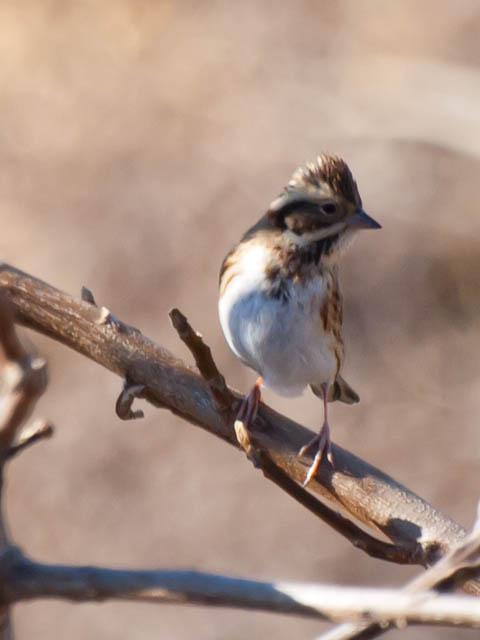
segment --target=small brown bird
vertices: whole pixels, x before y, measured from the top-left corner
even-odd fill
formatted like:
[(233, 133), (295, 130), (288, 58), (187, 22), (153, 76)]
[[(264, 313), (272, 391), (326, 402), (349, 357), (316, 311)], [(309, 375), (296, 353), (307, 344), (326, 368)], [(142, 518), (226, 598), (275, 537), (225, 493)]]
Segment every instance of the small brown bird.
[(342, 331), (343, 314), (337, 262), (359, 229), (377, 229), (381, 226), (363, 211), (358, 188), (346, 163), (339, 157), (323, 154), (316, 161), (296, 170), (282, 194), (273, 201), (267, 211), (226, 257), (221, 267), (219, 309), (220, 322), (226, 339), (233, 352), (247, 365), (261, 375), (243, 404), (238, 417), (248, 426), (256, 416), (262, 383), (285, 397), (300, 395), (308, 385), (324, 402), (324, 420), (320, 433), (299, 451), (300, 457), (312, 449), (316, 453), (303, 484), (308, 483), (316, 473), (324, 454), (333, 465), (327, 409), (327, 402), (338, 400), (351, 404), (359, 401), (359, 397), (340, 375), (344, 354)]

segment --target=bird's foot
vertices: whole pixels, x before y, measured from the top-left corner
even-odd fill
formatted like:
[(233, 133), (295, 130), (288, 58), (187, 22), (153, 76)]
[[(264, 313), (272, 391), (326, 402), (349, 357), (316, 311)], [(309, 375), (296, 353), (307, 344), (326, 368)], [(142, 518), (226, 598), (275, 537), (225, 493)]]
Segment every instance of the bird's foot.
[(250, 436), (250, 427), (253, 423), (256, 417), (261, 397), (260, 387), (263, 382), (263, 378), (259, 377), (252, 389), (242, 402), (234, 424), (234, 427), (237, 440), (246, 453), (248, 458), (251, 459), (255, 466), (258, 466), (258, 462), (255, 449), (252, 444)]
[(323, 458), (325, 455), (329, 463), (333, 466), (333, 457), (330, 438), (330, 429), (327, 421), (322, 425), (321, 432), (300, 449), (297, 457), (303, 457), (309, 451), (316, 446), (316, 453), (313, 461), (308, 471), (305, 479), (303, 485), (307, 486), (312, 479), (316, 474)]
[(261, 392), (260, 388), (264, 378), (259, 377), (256, 381), (252, 389), (242, 402), (236, 420), (242, 422), (245, 428), (249, 429), (256, 417), (261, 399)]

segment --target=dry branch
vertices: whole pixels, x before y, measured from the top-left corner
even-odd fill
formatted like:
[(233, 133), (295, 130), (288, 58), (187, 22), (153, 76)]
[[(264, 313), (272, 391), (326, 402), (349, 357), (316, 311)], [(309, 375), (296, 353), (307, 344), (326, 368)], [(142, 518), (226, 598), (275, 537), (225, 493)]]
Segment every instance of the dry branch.
[[(3, 476), (4, 463), (15, 448), (12, 444), (18, 430), (29, 415), (33, 408), (37, 399), (46, 388), (47, 380), (45, 362), (38, 358), (31, 358), (25, 351), (15, 332), (13, 311), (9, 300), (4, 291), (0, 291), (0, 366), (1, 374), (0, 397), (0, 557), (7, 553), (9, 545), (3, 514), (2, 502)], [(0, 640), (8, 640), (12, 637), (8, 607), (3, 599), (0, 603)]]
[[(463, 586), (466, 581), (476, 577), (480, 574), (480, 504), (478, 505), (476, 522), (471, 532), (449, 551), (436, 563), (425, 572), (419, 575), (409, 582), (405, 586), (399, 593), (417, 593), (428, 590), (443, 591), (452, 590)], [(380, 624), (376, 622), (367, 624), (363, 623), (346, 623), (337, 627), (322, 635), (318, 640), (370, 640), (379, 636), (395, 626), (395, 621)]]
[(38, 358), (30, 358), (25, 351), (14, 330), (13, 313), (9, 299), (4, 291), (0, 291), (0, 366), (2, 370), (2, 400), (0, 406), (0, 458), (4, 459), (8, 454), (9, 449), (18, 429), (30, 414), (35, 401), (44, 392), (47, 382), (45, 360)]
[[(7, 291), (14, 309), (16, 321), (61, 342), (119, 375), (131, 385), (143, 385), (143, 396), (155, 406), (165, 407), (181, 417), (238, 447), (233, 425), (240, 400), (240, 396), (229, 391), (232, 403), (219, 411), (208, 383), (195, 371), (135, 330), (128, 330), (106, 309), (72, 297), (6, 264), (0, 264), (0, 287)], [(336, 504), (375, 530), (383, 533), (415, 563), (429, 565), (466, 534), (463, 528), (387, 475), (338, 446), (334, 445), (335, 471), (328, 465), (322, 465), (317, 478), (308, 487)], [(313, 436), (306, 428), (262, 405), (252, 436), (255, 446), (268, 454), (269, 458), (291, 478), (298, 482), (303, 481), (308, 463), (297, 458), (298, 449)], [(477, 585), (469, 583), (473, 590)]]
[(227, 387), (224, 376), (220, 373), (213, 359), (210, 348), (204, 342), (201, 335), (193, 330), (186, 317), (177, 309), (172, 309), (169, 315), (173, 325), (181, 339), (191, 351), (198, 369), (203, 378), (207, 383), (217, 406), (221, 410), (230, 408), (234, 399), (232, 392)]
[(372, 557), (402, 564), (412, 564), (412, 555), (409, 549), (401, 546), (385, 542), (371, 535), (362, 529), (349, 519), (345, 517), (316, 498), (301, 485), (290, 478), (287, 473), (275, 464), (267, 452), (260, 449), (256, 449), (251, 442), (250, 435), (242, 422), (237, 420), (234, 425), (238, 441), (254, 465), (262, 470), (264, 476), (278, 486), (299, 503), (348, 540), (357, 548), (362, 550)]
[(11, 459), (20, 453), (20, 452), (41, 440), (50, 438), (53, 435), (54, 431), (53, 425), (43, 420), (35, 422), (31, 427), (23, 430), (17, 443), (10, 446), (6, 454), (6, 459)]
[(45, 598), (57, 598), (79, 602), (100, 602), (108, 600), (136, 601), (158, 603), (222, 606), (297, 615), (327, 620), (364, 619), (394, 619), (406, 624), (428, 624), (453, 626), (480, 627), (480, 599), (464, 595), (458, 596), (440, 595), (430, 592), (411, 594), (392, 589), (355, 588), (313, 584), (280, 582), (270, 583), (191, 571), (149, 570), (125, 570), (85, 566), (76, 567), (37, 563), (27, 559), (17, 548), (11, 548), (1, 560), (2, 600), (9, 603)]

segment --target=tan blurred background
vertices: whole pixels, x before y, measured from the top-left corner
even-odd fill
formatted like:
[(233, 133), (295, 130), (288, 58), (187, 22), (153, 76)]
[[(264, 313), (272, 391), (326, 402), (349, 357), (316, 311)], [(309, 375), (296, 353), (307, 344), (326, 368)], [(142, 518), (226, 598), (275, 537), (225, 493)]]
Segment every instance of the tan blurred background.
[[(75, 295), (87, 284), (101, 304), (178, 355), (189, 357), (169, 326), (167, 311), (178, 305), (205, 336), (230, 383), (245, 392), (255, 377), (227, 351), (216, 316), (217, 273), (224, 254), (276, 195), (295, 167), (325, 149), (345, 156), (357, 178), (367, 211), (383, 224), (383, 231), (361, 236), (343, 264), (348, 359), (345, 374), (363, 398), (359, 407), (333, 406), (331, 413), (334, 440), (380, 467), (469, 527), (479, 496), (480, 449), (478, 344), (480, 229), (477, 192), (480, 175), (480, 6), (477, 0), (380, 0), (201, 2), (4, 0), (0, 5), (0, 256), (5, 260)], [(121, 381), (80, 356), (35, 334), (27, 337), (50, 363), (51, 386), (36, 412), (57, 424), (56, 438), (26, 452), (9, 467), (7, 508), (12, 535), (30, 555), (46, 561), (144, 567), (183, 567), (270, 579), (328, 581), (345, 584), (398, 585), (419, 570), (394, 566), (367, 558), (265, 481), (236, 450), (165, 412), (146, 406), (147, 420), (122, 424), (113, 412)], [(183, 639), (312, 638), (328, 625), (260, 613), (130, 604), (76, 605), (42, 602), (15, 607), (17, 638), (162, 638)], [(322, 406), (312, 396), (293, 401), (266, 394), (272, 405), (317, 430)], [(411, 629), (401, 638), (467, 638), (474, 632)]]

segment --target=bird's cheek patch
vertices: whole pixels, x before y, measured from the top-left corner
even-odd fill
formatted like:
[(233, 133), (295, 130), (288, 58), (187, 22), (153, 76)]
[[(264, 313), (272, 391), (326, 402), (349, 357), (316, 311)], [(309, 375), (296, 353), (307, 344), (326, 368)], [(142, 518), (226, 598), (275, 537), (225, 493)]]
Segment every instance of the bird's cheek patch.
[(299, 214), (294, 214), (286, 217), (285, 222), (288, 229), (292, 232), (299, 236), (300, 236), (306, 233), (310, 233), (318, 230), (319, 228), (318, 220), (317, 220), (312, 216), (303, 215)]

